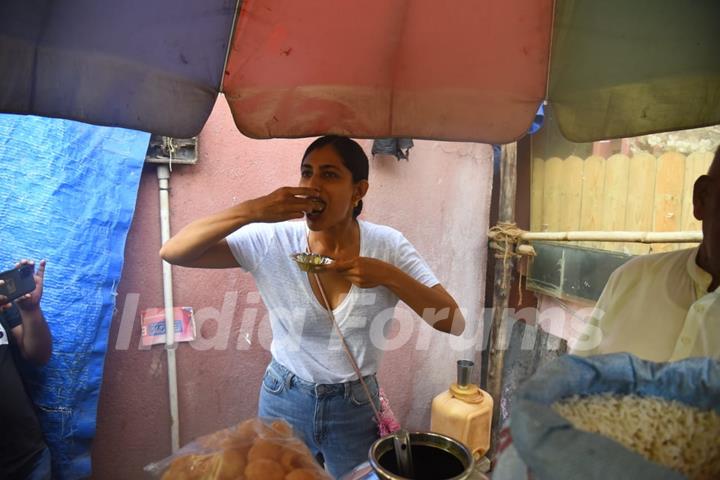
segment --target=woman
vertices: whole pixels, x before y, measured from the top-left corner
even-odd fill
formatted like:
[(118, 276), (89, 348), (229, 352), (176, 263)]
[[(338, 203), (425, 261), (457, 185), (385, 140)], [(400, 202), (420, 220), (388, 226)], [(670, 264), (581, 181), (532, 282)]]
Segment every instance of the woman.
[[(259, 416), (286, 418), (315, 454), (321, 454), (330, 473), (337, 477), (366, 460), (368, 448), (377, 437), (377, 428), (367, 396), (333, 328), (325, 306), (327, 301), (377, 407), (378, 388), (375, 376), (383, 345), (371, 333), (372, 321), (381, 317), (385, 322), (400, 299), (418, 314), (446, 309), (447, 318), (433, 323), (435, 329), (460, 335), (464, 328), (464, 320), (453, 297), (442, 287), (426, 264), (408, 241), (396, 230), (356, 219), (362, 210), (362, 199), (368, 191), (368, 158), (356, 142), (345, 137), (327, 136), (315, 140), (307, 149), (301, 162), (299, 186), (281, 188), (266, 196), (250, 200), (190, 224), (165, 244), (159, 253), (166, 261), (179, 265), (204, 268), (231, 268), (239, 266), (253, 275), (269, 313), (273, 337), (271, 351), (273, 359), (265, 374), (259, 401)], [(328, 256), (336, 261), (318, 274), (325, 300), (314, 275), (303, 273), (290, 258), (290, 254), (308, 251)], [(305, 217), (305, 222), (288, 221)]]

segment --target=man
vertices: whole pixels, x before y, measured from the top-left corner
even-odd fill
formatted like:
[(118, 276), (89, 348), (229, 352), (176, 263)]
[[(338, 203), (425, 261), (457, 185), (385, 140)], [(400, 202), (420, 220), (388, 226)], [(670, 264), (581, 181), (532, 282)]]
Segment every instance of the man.
[[(42, 296), (45, 265), (44, 259), (35, 273), (35, 290), (12, 303), (4, 296), (0, 296), (0, 479), (9, 480), (47, 480), (51, 479), (50, 466), (50, 455), (43, 438), (39, 423), (17, 368), (16, 361), (26, 361), (38, 365), (44, 365), (49, 360), (52, 348), (52, 339), (40, 306), (40, 301)], [(23, 259), (17, 266), (34, 263)]]
[(647, 360), (662, 362), (700, 356), (720, 358), (720, 243), (720, 148), (718, 148), (707, 175), (701, 176), (694, 185), (693, 200), (695, 218), (702, 221), (703, 241), (698, 248), (641, 256), (630, 261), (612, 274), (599, 300), (585, 334), (574, 347), (572, 353), (583, 355), (623, 352), (628, 352)]

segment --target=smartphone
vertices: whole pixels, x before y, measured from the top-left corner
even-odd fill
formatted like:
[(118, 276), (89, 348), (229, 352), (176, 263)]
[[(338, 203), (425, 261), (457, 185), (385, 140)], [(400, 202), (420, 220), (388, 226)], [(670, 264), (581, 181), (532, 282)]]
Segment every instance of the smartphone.
[(0, 280), (6, 282), (0, 286), (0, 295), (7, 297), (8, 302), (12, 301), (34, 290), (36, 286), (34, 276), (34, 265), (24, 264), (17, 268), (0, 273)]

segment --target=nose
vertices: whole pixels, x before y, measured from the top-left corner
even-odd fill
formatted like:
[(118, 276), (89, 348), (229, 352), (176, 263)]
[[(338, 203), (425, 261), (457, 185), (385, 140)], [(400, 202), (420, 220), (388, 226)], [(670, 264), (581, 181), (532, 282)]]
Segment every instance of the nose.
[(310, 188), (315, 188), (319, 190), (321, 189), (322, 181), (321, 176), (317, 174), (313, 174), (308, 180), (309, 180), (308, 185)]

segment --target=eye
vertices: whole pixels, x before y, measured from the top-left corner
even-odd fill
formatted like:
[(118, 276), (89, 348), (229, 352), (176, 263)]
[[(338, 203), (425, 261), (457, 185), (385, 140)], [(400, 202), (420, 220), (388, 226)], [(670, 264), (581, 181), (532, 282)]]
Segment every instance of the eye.
[(309, 178), (312, 177), (312, 171), (308, 170), (305, 170), (301, 171), (301, 177), (305, 178)]
[(331, 171), (327, 171), (323, 173), (323, 176), (327, 178), (337, 178), (339, 177), (337, 173)]

